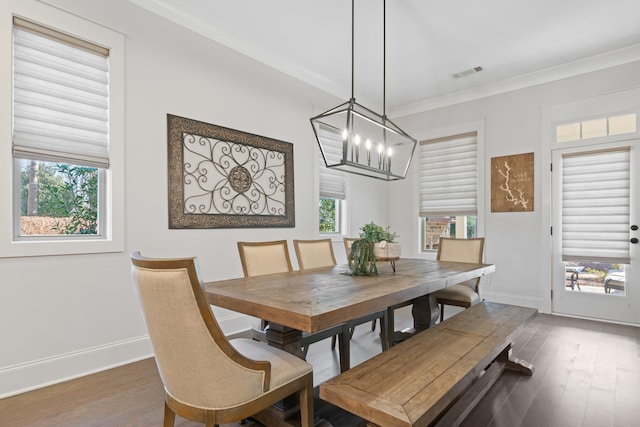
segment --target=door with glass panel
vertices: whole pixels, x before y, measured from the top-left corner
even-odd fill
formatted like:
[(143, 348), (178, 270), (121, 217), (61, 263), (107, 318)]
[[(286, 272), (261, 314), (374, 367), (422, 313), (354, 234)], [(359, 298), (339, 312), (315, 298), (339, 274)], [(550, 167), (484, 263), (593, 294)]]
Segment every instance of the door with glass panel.
[(640, 190), (638, 169), (640, 165), (640, 140), (630, 140), (570, 147), (553, 151), (552, 184), (552, 264), (553, 285), (552, 308), (554, 313), (572, 315), (627, 323), (640, 323), (640, 283), (639, 261)]

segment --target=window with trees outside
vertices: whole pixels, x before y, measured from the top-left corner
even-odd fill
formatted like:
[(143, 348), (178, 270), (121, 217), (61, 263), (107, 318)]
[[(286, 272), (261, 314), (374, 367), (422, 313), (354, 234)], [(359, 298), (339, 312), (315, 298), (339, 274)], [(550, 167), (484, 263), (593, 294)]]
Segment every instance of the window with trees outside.
[(478, 163), (477, 144), (477, 132), (473, 132), (425, 141), (420, 142), (419, 178), (421, 234), (420, 239), (423, 251), (436, 251), (441, 237), (472, 238), (477, 236)]
[(105, 178), (109, 165), (109, 50), (20, 18), (14, 17), (13, 56), (14, 60), (13, 83), (13, 147), (15, 171), (14, 180), (14, 239), (40, 238), (63, 238), (67, 236), (103, 236)]
[(343, 218), (346, 194), (346, 179), (344, 173), (327, 167), (320, 157), (319, 168), (319, 232), (329, 234), (344, 234)]

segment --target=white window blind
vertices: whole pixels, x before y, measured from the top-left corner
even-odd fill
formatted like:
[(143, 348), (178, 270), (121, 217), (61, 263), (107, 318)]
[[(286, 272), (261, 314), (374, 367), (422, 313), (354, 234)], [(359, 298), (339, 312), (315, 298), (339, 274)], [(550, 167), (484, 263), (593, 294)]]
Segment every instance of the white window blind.
[(607, 151), (599, 151), (562, 155), (562, 251), (563, 261), (596, 261), (628, 264), (630, 260), (629, 244), (630, 172), (630, 154), (629, 147)]
[(477, 194), (478, 172), (477, 145), (477, 133), (476, 132), (421, 142), (419, 163), (420, 171), (419, 183), (420, 203), (420, 210), (419, 215), (424, 217), (445, 215), (450, 216), (477, 215)]
[[(334, 169), (326, 167), (325, 160), (320, 155), (319, 168), (319, 192), (321, 198), (331, 198), (344, 200), (346, 197), (346, 180), (344, 172)], [(342, 137), (337, 132), (331, 132), (323, 127), (318, 130), (323, 133), (322, 138), (335, 140), (335, 144), (325, 144), (325, 154), (328, 164), (339, 164), (342, 157)]]
[(108, 139), (109, 135), (108, 50), (45, 27), (14, 17), (13, 48), (14, 71), (13, 82), (14, 91), (13, 102), (13, 156), (21, 158), (75, 164), (93, 167), (109, 167)]

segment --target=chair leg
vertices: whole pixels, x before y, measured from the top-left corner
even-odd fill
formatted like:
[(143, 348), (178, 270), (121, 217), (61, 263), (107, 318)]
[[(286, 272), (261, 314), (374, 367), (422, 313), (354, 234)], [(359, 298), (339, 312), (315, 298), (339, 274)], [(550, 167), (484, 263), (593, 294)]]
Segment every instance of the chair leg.
[(376, 325), (376, 319), (374, 319), (373, 321), (372, 319), (371, 330), (371, 331), (375, 331)]
[(169, 407), (165, 401), (164, 414), (164, 418), (163, 427), (174, 427), (175, 419), (175, 413)]
[(331, 349), (334, 350), (336, 345), (336, 335), (333, 335), (331, 339)]
[(300, 404), (300, 409), (301, 427), (313, 427), (314, 423), (313, 402), (313, 390), (311, 385), (309, 384), (299, 391), (298, 395)]
[(380, 328), (381, 330), (380, 335), (382, 347), (383, 352), (389, 349), (389, 345), (388, 328), (389, 327), (387, 315), (386, 314), (381, 318), (380, 319)]
[(440, 304), (440, 322), (443, 322), (444, 318), (444, 304)]

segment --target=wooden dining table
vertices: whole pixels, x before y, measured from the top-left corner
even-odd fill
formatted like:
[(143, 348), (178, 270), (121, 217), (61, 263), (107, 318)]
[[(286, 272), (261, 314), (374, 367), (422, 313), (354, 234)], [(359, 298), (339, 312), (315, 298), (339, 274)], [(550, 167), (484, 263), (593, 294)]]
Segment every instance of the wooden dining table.
[[(389, 341), (389, 346), (393, 345), (393, 306), (408, 302), (413, 304), (414, 329), (418, 332), (436, 324), (439, 314), (433, 292), (448, 286), (495, 272), (495, 265), (416, 259), (398, 259), (394, 266), (388, 262), (378, 262), (378, 276), (351, 276), (349, 267), (345, 265), (252, 277), (207, 282), (203, 285), (210, 304), (269, 321), (266, 337), (268, 344), (302, 357), (301, 342), (304, 332), (312, 333), (326, 330), (383, 310), (388, 310), (385, 327)], [(347, 353), (341, 358), (347, 361), (347, 366), (341, 366), (342, 371), (348, 369), (349, 347), (348, 343), (340, 346), (340, 351)], [(348, 333), (343, 333), (343, 340), (348, 340)]]
[[(382, 262), (378, 264), (378, 276), (352, 276), (347, 265), (244, 278), (207, 282), (204, 286), (209, 302), (213, 305), (266, 320), (270, 326), (267, 332), (268, 344), (301, 355), (300, 342), (303, 332), (311, 333), (325, 330), (408, 301), (413, 303), (414, 328), (418, 331), (426, 329), (435, 324), (438, 317), (437, 305), (431, 293), (442, 288), (494, 272), (496, 267), (491, 264), (481, 264), (412, 259), (399, 259), (395, 264), (395, 271), (390, 263)], [(393, 331), (393, 316), (389, 316), (388, 330)]]

